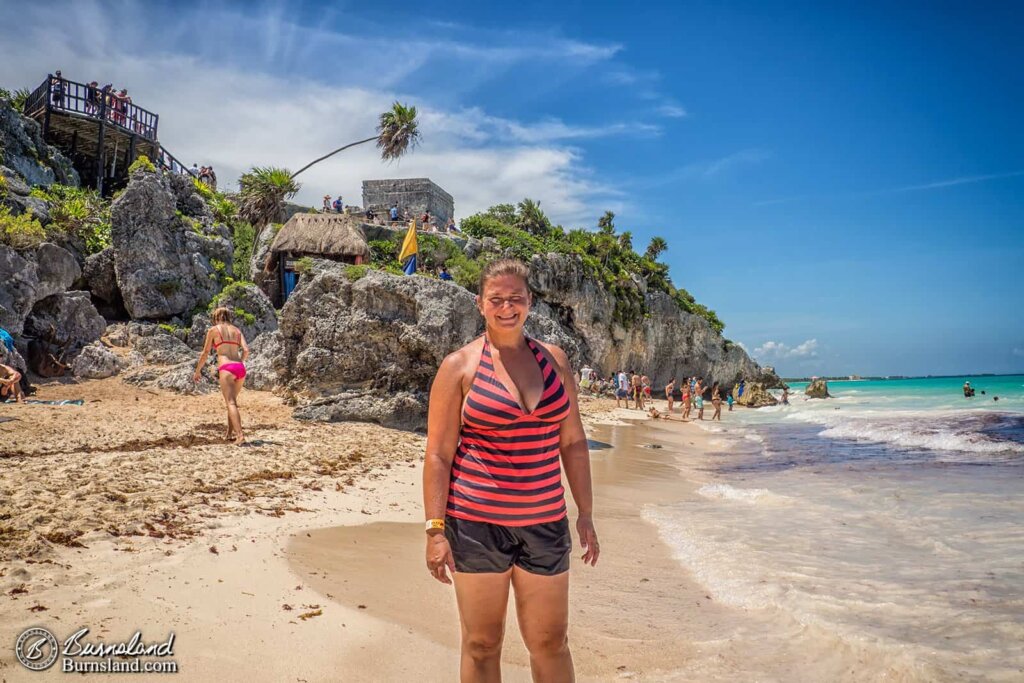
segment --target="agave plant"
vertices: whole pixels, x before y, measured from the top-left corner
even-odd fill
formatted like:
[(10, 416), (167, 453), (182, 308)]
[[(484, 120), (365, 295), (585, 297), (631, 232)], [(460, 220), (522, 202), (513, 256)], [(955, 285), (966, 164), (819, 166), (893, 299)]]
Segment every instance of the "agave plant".
[(271, 167), (255, 167), (243, 174), (239, 180), (239, 217), (253, 225), (256, 230), (254, 240), (257, 245), (261, 234), (265, 226), (277, 218), (283, 202), (297, 193), (301, 186), (293, 180), (293, 175), (286, 169)]
[(415, 107), (406, 106), (396, 101), (391, 109), (380, 114), (376, 135), (368, 138), (347, 144), (309, 163), (290, 176), (294, 178), (312, 166), (346, 149), (376, 140), (382, 159), (390, 161), (398, 159), (418, 144), (420, 135), (418, 129), (417, 112)]

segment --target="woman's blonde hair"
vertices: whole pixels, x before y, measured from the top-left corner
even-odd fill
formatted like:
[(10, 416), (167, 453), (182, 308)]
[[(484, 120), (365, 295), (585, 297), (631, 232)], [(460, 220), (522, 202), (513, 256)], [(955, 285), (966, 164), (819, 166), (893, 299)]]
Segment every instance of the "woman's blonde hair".
[(516, 276), (522, 279), (529, 290), (529, 267), (523, 262), (517, 259), (506, 258), (490, 262), (483, 269), (480, 277), (479, 288), (479, 292), (482, 296), (486, 283), (490, 280), (497, 277), (508, 275)]
[(231, 310), (225, 307), (217, 307), (212, 314), (212, 322), (215, 324), (232, 324), (232, 314)]

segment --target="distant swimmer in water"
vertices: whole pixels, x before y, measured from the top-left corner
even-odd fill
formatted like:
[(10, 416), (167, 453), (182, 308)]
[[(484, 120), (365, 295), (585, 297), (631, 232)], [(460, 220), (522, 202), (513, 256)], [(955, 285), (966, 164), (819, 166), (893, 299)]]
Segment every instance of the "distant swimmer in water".
[(781, 400), (782, 405), (789, 405), (788, 394), (789, 396), (788, 387), (784, 387), (782, 395)]
[(975, 392), (974, 388), (972, 388), (969, 381), (965, 381), (963, 388), (964, 397), (969, 398), (973, 397)]

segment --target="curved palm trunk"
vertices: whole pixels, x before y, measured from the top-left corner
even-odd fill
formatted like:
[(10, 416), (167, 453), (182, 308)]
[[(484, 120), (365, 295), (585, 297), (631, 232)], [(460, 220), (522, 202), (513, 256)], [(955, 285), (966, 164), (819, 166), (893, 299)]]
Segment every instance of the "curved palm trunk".
[(374, 136), (369, 138), (348, 144), (329, 153), (311, 162), (291, 175), (293, 179), (312, 166), (340, 152), (352, 147), (372, 141), (377, 140), (379, 136)]

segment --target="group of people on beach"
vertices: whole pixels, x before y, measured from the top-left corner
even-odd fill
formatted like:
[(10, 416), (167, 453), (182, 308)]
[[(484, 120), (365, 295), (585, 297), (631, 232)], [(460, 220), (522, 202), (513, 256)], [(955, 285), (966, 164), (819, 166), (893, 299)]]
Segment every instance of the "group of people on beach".
[[(702, 377), (688, 377), (677, 386), (676, 378), (672, 377), (664, 389), (667, 406), (666, 415), (648, 405), (652, 397), (652, 384), (649, 377), (631, 370), (617, 370), (609, 377), (603, 378), (591, 367), (584, 365), (576, 375), (579, 389), (594, 396), (614, 396), (617, 407), (622, 407), (624, 402), (626, 409), (630, 409), (630, 401), (634, 402), (633, 409), (650, 412), (653, 417), (671, 418), (676, 400), (680, 401), (681, 419), (688, 420), (692, 409), (697, 409), (696, 419), (704, 420), (704, 396), (709, 393), (714, 410), (711, 420), (721, 420), (722, 393), (718, 381), (709, 388)], [(729, 411), (733, 410), (734, 399), (731, 392), (725, 392)]]

